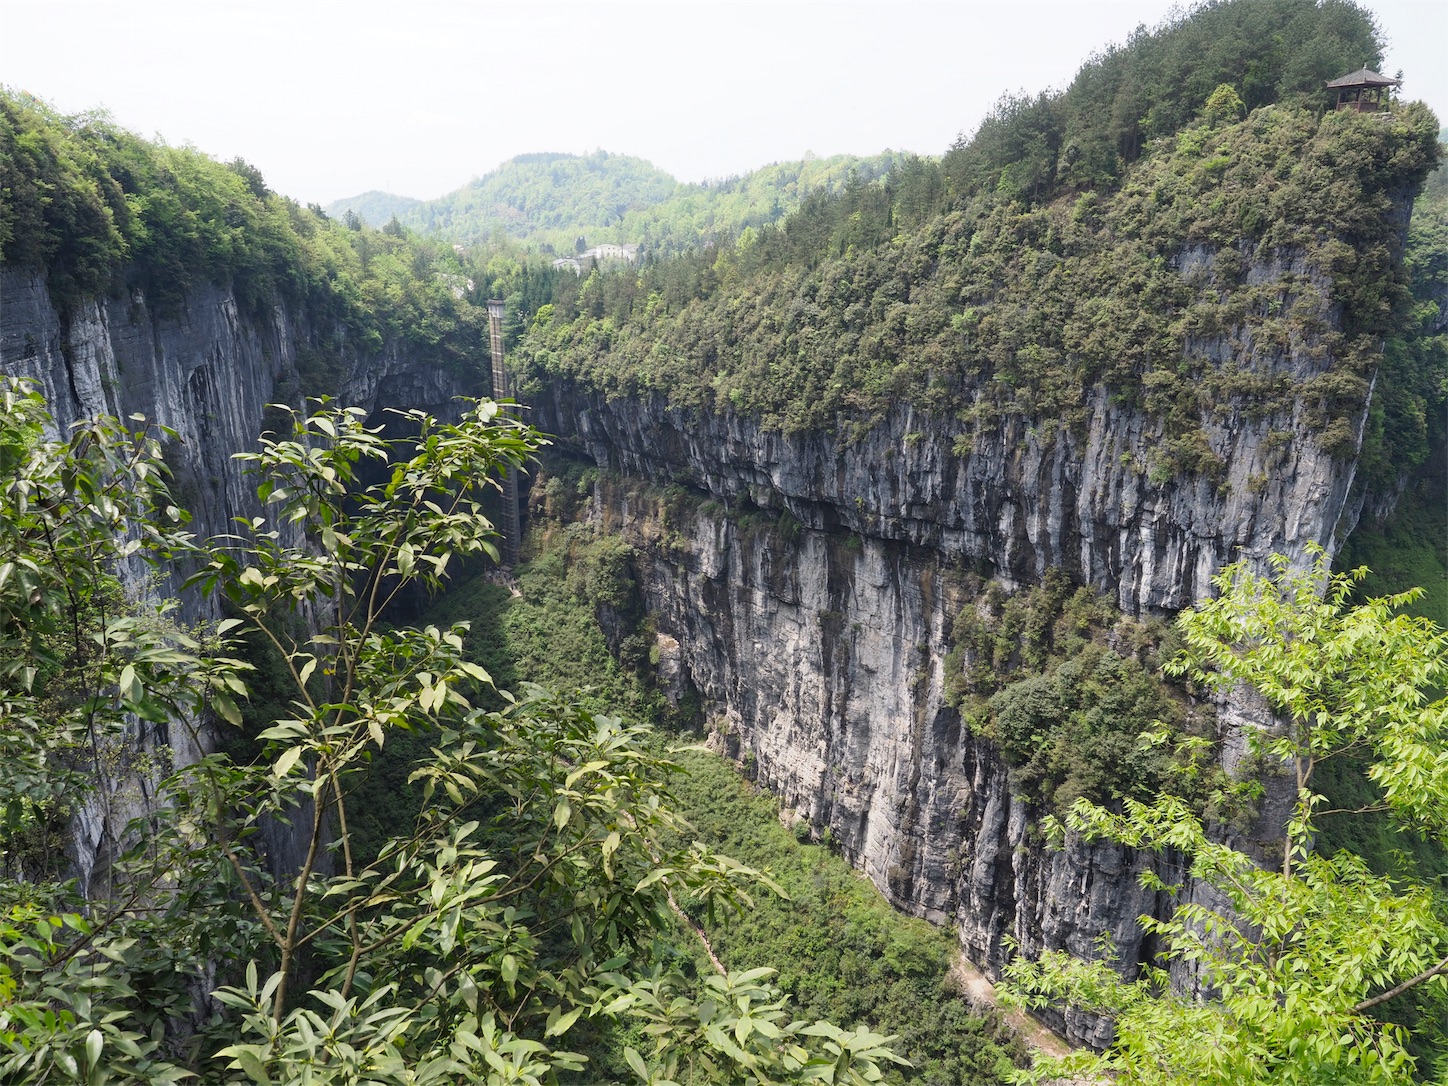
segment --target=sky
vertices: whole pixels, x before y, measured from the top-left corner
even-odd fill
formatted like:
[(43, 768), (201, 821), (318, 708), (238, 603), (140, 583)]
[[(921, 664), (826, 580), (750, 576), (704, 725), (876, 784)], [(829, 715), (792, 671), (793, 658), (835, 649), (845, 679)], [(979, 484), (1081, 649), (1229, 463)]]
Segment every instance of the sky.
[[(0, 6), (0, 83), (41, 97), (66, 114), (104, 108), (125, 128), (228, 160), (240, 155), (261, 170), (273, 190), (320, 205), (375, 189), (421, 198), (436, 198), (523, 152), (603, 150), (645, 158), (683, 181), (719, 179), (811, 153), (874, 154), (887, 148), (939, 155), (961, 133), (970, 133), (1002, 92), (1063, 87), (1090, 53), (1162, 20), (1174, 7), (1166, 0), (1018, 0), (1003, 2), (704, 2), (515, 2), (252, 0), (9, 0)], [(1405, 72), (1404, 97), (1424, 99), (1448, 122), (1448, 3), (1443, 0), (1365, 0), (1388, 39), (1385, 73)]]

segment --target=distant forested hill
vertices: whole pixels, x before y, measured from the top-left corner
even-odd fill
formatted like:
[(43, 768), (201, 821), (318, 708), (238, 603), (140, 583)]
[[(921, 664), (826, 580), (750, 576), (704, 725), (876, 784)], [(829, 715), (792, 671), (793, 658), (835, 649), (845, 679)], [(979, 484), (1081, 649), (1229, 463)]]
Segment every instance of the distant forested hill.
[(881, 177), (905, 157), (888, 151), (868, 158), (844, 155), (773, 164), (739, 177), (703, 184), (685, 184), (641, 159), (599, 151), (585, 156), (547, 153), (520, 155), (460, 190), (425, 202), (373, 192), (335, 202), (326, 209), (336, 218), (350, 211), (377, 228), (395, 216), (403, 226), (468, 245), (506, 238), (560, 254), (573, 254), (581, 237), (589, 247), (603, 242), (638, 243), (651, 255), (675, 254), (711, 241), (717, 236), (774, 222), (797, 207), (811, 191), (836, 191), (853, 175), (866, 182)]
[[(577, 236), (586, 236), (590, 245), (603, 240), (602, 232), (618, 224), (629, 211), (667, 200), (683, 187), (673, 177), (641, 159), (599, 151), (586, 156), (548, 153), (520, 155), (461, 189), (436, 199), (401, 208), (385, 208), (405, 226), (423, 232), (436, 232), (455, 242), (478, 244), (499, 235), (516, 240), (549, 245), (560, 252), (573, 253)], [(352, 210), (375, 226), (384, 225), (369, 218), (361, 197), (332, 204), (327, 210), (336, 216)], [(368, 200), (376, 215), (385, 209), (381, 201)]]
[(344, 201), (339, 201), (328, 207), (328, 213), (342, 219), (349, 210), (363, 222), (378, 229), (395, 217), (402, 218), (422, 204), (423, 200), (373, 190)]

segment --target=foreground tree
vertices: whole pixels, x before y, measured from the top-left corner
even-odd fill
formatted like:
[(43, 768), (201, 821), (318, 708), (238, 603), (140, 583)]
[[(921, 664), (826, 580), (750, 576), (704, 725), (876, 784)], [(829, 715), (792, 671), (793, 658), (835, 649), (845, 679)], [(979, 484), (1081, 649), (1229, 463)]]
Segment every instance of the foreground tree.
[[(680, 828), (664, 781), (675, 767), (635, 729), (535, 688), (487, 713), (469, 702), (490, 677), (461, 656), (466, 627), (411, 629), (384, 622), (389, 603), (412, 585), (436, 590), (457, 558), (493, 551), (481, 494), (500, 467), (518, 468), (540, 439), (484, 402), (457, 426), (405, 413), (402, 439), (368, 428), (356, 409), (289, 413), (289, 430), (249, 454), (268, 515), (240, 525), (235, 538), (195, 541), (164, 487), (163, 431), (99, 420), (60, 442), (44, 437), (44, 404), (17, 382), (5, 381), (0, 426), (0, 782), (7, 815), (0, 920), (0, 1078), (39, 1082), (159, 1082), (195, 1075), (212, 1082), (543, 1083), (583, 1070), (586, 1058), (565, 1046), (583, 1023), (635, 1022), (651, 1045), (624, 1052), (633, 1073), (646, 1082), (874, 1082), (893, 1053), (871, 1032), (793, 1020), (764, 970), (694, 979), (655, 966), (657, 941), (677, 931), (676, 890), (708, 908), (740, 906), (759, 874), (697, 846), (670, 847)], [(425, 795), (421, 810), (367, 856), (352, 825), (356, 792), (389, 739), (406, 730), (427, 734), (433, 753), (413, 773)], [(222, 598), (235, 617), (203, 631), (177, 629), (166, 606), (146, 605), (127, 563), (190, 567), (192, 586)], [(81, 895), (62, 857), (36, 847), (84, 809), (102, 814), (107, 862)], [(266, 657), (287, 709), (254, 735), (217, 743), (217, 727), (239, 728), (253, 664)], [(137, 741), (165, 724), (205, 755), (176, 766), (165, 743)], [(189, 1013), (214, 988), (211, 1016)]]
[[(1281, 854), (1270, 867), (1220, 841), (1186, 803), (1167, 795), (1150, 804), (1127, 801), (1120, 812), (1078, 801), (1067, 819), (1070, 831), (1158, 853), (1179, 882), (1148, 873), (1145, 882), (1178, 897), (1171, 919), (1141, 921), (1162, 942), (1164, 960), (1127, 982), (1110, 963), (1089, 963), (1051, 952), (1034, 962), (1019, 960), (1007, 971), (1014, 1000), (1029, 1007), (1068, 1004), (1115, 1019), (1116, 1039), (1110, 1051), (1041, 1062), (1021, 1080), (1107, 1076), (1124, 1084), (1326, 1084), (1413, 1082), (1417, 1073), (1404, 1030), (1375, 1019), (1374, 1010), (1395, 996), (1448, 982), (1448, 910), (1439, 890), (1410, 876), (1374, 874), (1362, 857), (1346, 852), (1324, 856), (1313, 847), (1326, 803), (1315, 773), (1327, 759), (1361, 759), (1382, 800), (1376, 805), (1402, 828), (1448, 847), (1448, 699), (1431, 700), (1448, 685), (1448, 637), (1429, 621), (1396, 612), (1419, 592), (1352, 604), (1354, 588), (1367, 571), (1333, 576), (1320, 550), (1313, 570), (1295, 572), (1277, 556), (1270, 576), (1255, 575), (1244, 563), (1226, 568), (1214, 582), (1220, 594), (1178, 620), (1186, 651), (1169, 669), (1220, 691), (1252, 686), (1277, 713), (1281, 725), (1252, 739), (1265, 765), (1279, 767), (1290, 777), (1296, 798), (1281, 837)], [(1212, 997), (1197, 1000), (1171, 991), (1166, 967), (1175, 962), (1197, 971)], [(1193, 884), (1212, 888), (1218, 895), (1188, 894)]]

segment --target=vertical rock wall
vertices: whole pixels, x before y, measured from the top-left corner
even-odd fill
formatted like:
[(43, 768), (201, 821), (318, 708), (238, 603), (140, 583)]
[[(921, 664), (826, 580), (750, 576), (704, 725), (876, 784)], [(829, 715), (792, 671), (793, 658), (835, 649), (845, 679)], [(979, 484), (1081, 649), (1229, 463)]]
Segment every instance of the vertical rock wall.
[(444, 415), (455, 411), (454, 396), (479, 394), (484, 386), (480, 368), (475, 388), (467, 377), (448, 373), (392, 343), (375, 356), (353, 356), (340, 389), (303, 389), (296, 369), (300, 352), (333, 340), (334, 329), (319, 329), (278, 302), (262, 315), (244, 313), (231, 291), (212, 285), (195, 287), (176, 316), (155, 318), (139, 290), (124, 296), (88, 300), (66, 317), (52, 306), (42, 272), (0, 267), (0, 372), (32, 379), (45, 395), (61, 433), (77, 420), (106, 412), (124, 417), (137, 413), (177, 433), (167, 452), (198, 536), (214, 536), (229, 531), (233, 517), (255, 512), (254, 491), (231, 455), (255, 447), (267, 403), (282, 400), (295, 403), (300, 393), (332, 392), (343, 402), (376, 411), (389, 407), (421, 407)]
[[(706, 705), (713, 739), (752, 777), (779, 797), (786, 817), (806, 819), (902, 909), (957, 928), (965, 952), (994, 976), (1005, 965), (1007, 936), (1029, 951), (1061, 947), (1091, 957), (1102, 934), (1109, 934), (1128, 963), (1147, 956), (1136, 918), (1165, 904), (1137, 884), (1142, 859), (1119, 847), (1070, 841), (1064, 852), (1048, 851), (1035, 813), (1011, 793), (1007, 766), (991, 743), (972, 734), (945, 700), (945, 660), (952, 621), (966, 599), (959, 568), (928, 549), (904, 543), (780, 525), (771, 518), (738, 519), (694, 501), (662, 514), (658, 501), (606, 482), (598, 488), (597, 511), (603, 526), (635, 543), (645, 604), (659, 632), (661, 674), (673, 676), (671, 694), (695, 691)], [(1074, 1039), (1103, 1042), (1098, 1021), (1073, 1017), (1065, 1026)]]
[[(1103, 388), (1089, 391), (1090, 414), (1084, 429), (1038, 432), (1027, 417), (1008, 416), (988, 425), (970, 425), (953, 416), (930, 416), (899, 403), (865, 434), (848, 440), (834, 433), (764, 431), (753, 419), (730, 412), (702, 415), (669, 407), (662, 398), (612, 397), (560, 381), (534, 400), (535, 424), (599, 465), (662, 485), (681, 484), (722, 500), (788, 513), (809, 528), (920, 546), (950, 561), (968, 561), (1013, 586), (1035, 584), (1051, 566), (1102, 590), (1130, 615), (1178, 610), (1207, 595), (1211, 576), (1226, 563), (1281, 553), (1304, 565), (1309, 543), (1321, 543), (1332, 553), (1355, 521), (1358, 499), (1351, 499), (1356, 458), (1335, 457), (1322, 448), (1302, 420), (1305, 403), (1267, 414), (1241, 410), (1203, 425), (1222, 468), (1216, 474), (1180, 473), (1161, 480), (1150, 471), (1163, 438), (1160, 425), (1142, 412), (1114, 403)], [(1356, 422), (1360, 438), (1366, 403)]]

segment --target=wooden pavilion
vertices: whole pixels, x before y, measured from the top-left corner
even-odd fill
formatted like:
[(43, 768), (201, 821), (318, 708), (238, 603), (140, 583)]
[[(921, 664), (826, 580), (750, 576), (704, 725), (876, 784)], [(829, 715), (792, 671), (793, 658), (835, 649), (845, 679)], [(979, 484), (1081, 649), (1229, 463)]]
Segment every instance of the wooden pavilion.
[(1341, 110), (1347, 109), (1359, 112), (1378, 112), (1386, 110), (1388, 105), (1386, 93), (1387, 88), (1395, 88), (1401, 85), (1401, 80), (1391, 79), (1364, 67), (1326, 83), (1327, 88), (1338, 92), (1336, 109)]

